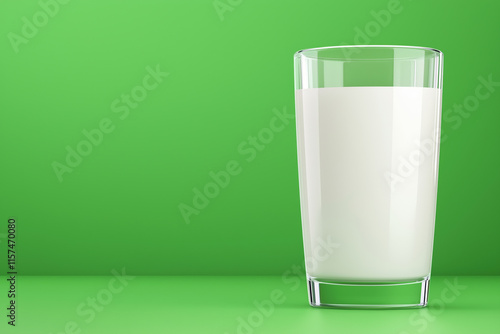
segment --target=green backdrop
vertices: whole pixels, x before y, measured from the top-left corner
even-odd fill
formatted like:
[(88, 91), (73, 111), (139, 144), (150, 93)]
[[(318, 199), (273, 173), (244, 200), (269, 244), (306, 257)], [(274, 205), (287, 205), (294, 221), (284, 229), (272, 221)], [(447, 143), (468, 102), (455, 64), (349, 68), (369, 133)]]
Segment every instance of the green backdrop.
[[(18, 271), (25, 275), (109, 275), (111, 269), (125, 267), (131, 275), (191, 274), (204, 275), (281, 274), (292, 265), (303, 263), (294, 126), (293, 53), (304, 48), (344, 44), (396, 44), (434, 47), (444, 51), (443, 133), (446, 137), (441, 146), (439, 187), (433, 268), (433, 275), (498, 275), (500, 251), (499, 178), (500, 71), (498, 34), (500, 3), (477, 1), (466, 3), (426, 0), (306, 1), (223, 0), (185, 1), (76, 1), (61, 0), (23, 1), (5, 0), (0, 3), (0, 221), (0, 247), (5, 250), (7, 219), (14, 216), (18, 224)], [(265, 130), (274, 119), (280, 121), (280, 131)]]

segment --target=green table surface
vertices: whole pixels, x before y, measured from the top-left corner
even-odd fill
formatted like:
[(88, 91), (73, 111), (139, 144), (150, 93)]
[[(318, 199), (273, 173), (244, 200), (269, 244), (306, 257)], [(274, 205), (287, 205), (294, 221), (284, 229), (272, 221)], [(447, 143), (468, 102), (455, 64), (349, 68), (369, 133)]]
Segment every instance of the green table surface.
[(0, 285), (1, 318), (0, 333), (127, 333), (218, 333), (222, 334), (295, 333), (390, 333), (398, 334), (433, 333), (500, 333), (500, 277), (486, 276), (432, 277), (428, 307), (421, 309), (369, 310), (325, 309), (313, 308), (308, 305), (305, 278), (296, 276), (259, 276), (219, 277), (209, 276), (140, 276), (119, 280), (112, 276), (22, 276), (16, 278), (16, 327), (8, 325), (8, 282), (3, 275)]

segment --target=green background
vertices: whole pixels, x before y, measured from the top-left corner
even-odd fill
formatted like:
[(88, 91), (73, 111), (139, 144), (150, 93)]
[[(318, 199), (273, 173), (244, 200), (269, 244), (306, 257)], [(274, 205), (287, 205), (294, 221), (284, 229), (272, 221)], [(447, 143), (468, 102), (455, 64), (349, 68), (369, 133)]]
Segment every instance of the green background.
[[(15, 52), (8, 34), (21, 35), (25, 16), (30, 22), (41, 7), (37, 1), (0, 1), (0, 219), (6, 223), (9, 216), (18, 219), (18, 271), (24, 275), (109, 275), (111, 269), (125, 267), (132, 275), (280, 275), (294, 264), (303, 263), (294, 124), (289, 122), (249, 163), (237, 148), (268, 126), (276, 111), (294, 113), (293, 53), (304, 48), (355, 43), (413, 45), (439, 48), (444, 54), (443, 133), (448, 137), (441, 145), (439, 188), (433, 266), (434, 275), (500, 275), (499, 200), (500, 86), (467, 115), (447, 110), (473, 96), (482, 76), (500, 82), (499, 3), (478, 1), (457, 4), (451, 1), (401, 1), (387, 24), (376, 23), (375, 14), (387, 9), (391, 1), (295, 1), (233, 0), (220, 19), (212, 1), (68, 1)], [(74, 148), (85, 138), (81, 131), (94, 129), (108, 117), (115, 127), (60, 183), (52, 167), (54, 161), (65, 163), (67, 145)], [(195, 188), (202, 189), (211, 179), (208, 173), (222, 170), (234, 159), (242, 170), (186, 224), (178, 208), (181, 203), (192, 205)], [(157, 67), (170, 74), (124, 119), (111, 108), (112, 103), (142, 83), (149, 69)], [(5, 234), (0, 234), (1, 247), (5, 247)], [(370, 31), (364, 39), (358, 31)]]
[[(108, 276), (83, 277), (61, 276), (28, 276), (20, 278), (18, 283), (24, 297), (19, 297), (18, 324), (12, 329), (0, 322), (0, 328), (5, 327), (5, 333), (51, 334), (168, 333), (245, 334), (308, 333), (330, 333), (363, 334), (367, 333), (400, 334), (458, 334), (467, 333), (498, 334), (500, 330), (500, 320), (498, 316), (500, 308), (500, 277), (486, 276), (467, 277), (462, 275), (457, 279), (461, 289), (457, 295), (447, 293), (447, 303), (440, 297), (447, 288), (447, 283), (455, 282), (456, 277), (434, 276), (432, 280), (428, 307), (424, 309), (375, 310), (318, 309), (308, 306), (305, 280), (300, 280), (301, 284), (297, 289), (283, 283), (280, 277), (270, 276), (243, 276), (233, 277), (191, 276), (187, 277), (169, 276), (136, 276), (121, 292), (114, 295), (109, 303), (91, 313), (88, 298), (98, 299), (111, 280)], [(279, 303), (274, 305), (274, 310), (267, 302), (274, 290), (281, 293)], [(258, 317), (264, 304), (267, 309), (266, 315)], [(2, 279), (0, 283), (0, 291), (5, 291), (6, 285)], [(0, 312), (4, 319), (4, 310)]]

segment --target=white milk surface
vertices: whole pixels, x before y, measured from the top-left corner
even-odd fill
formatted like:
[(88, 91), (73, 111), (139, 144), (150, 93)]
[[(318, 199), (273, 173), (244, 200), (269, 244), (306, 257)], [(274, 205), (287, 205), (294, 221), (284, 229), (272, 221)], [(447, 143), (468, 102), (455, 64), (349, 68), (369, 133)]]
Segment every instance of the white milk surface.
[(394, 282), (420, 279), (430, 274), (436, 205), (438, 146), (436, 142), (439, 135), (440, 119), (441, 90), (430, 88), (406, 87), (336, 87), (296, 90), (296, 105), (300, 190), (303, 233), (307, 273), (309, 277), (327, 280), (354, 282)]

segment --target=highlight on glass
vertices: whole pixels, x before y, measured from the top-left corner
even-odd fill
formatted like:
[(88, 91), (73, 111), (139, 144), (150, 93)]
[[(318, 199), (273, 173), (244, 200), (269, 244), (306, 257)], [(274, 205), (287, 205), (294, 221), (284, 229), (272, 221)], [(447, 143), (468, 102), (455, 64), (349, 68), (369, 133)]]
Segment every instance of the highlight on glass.
[(296, 118), (301, 213), (309, 297), (311, 306), (366, 308), (423, 307), (427, 304), (431, 268), (436, 206), (443, 70), (443, 54), (438, 50), (422, 46), (338, 46), (301, 50), (294, 55)]

